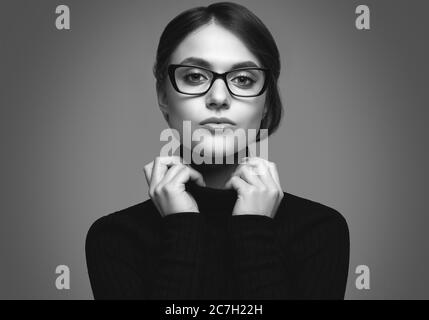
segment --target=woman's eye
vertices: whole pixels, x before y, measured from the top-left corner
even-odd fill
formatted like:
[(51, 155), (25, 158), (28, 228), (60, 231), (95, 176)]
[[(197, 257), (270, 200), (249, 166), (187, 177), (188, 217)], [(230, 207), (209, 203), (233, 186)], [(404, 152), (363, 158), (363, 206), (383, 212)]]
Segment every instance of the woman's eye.
[(184, 78), (186, 78), (184, 79), (190, 82), (198, 82), (203, 81), (208, 79), (202, 74), (198, 73), (189, 73), (191, 74), (187, 74)]
[(237, 84), (243, 86), (247, 86), (252, 85), (255, 81), (252, 79), (246, 76), (239, 76), (233, 79), (233, 81)]

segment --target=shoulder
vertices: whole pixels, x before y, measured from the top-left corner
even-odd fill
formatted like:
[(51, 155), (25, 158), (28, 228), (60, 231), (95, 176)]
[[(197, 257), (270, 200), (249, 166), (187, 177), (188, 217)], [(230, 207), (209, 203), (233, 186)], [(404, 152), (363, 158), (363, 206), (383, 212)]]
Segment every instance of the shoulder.
[(93, 247), (107, 246), (120, 243), (141, 243), (148, 242), (143, 238), (151, 237), (156, 231), (156, 227), (160, 216), (151, 199), (145, 201), (117, 211), (105, 215), (97, 219), (90, 227), (87, 233), (85, 243), (87, 251)]
[(281, 224), (292, 225), (299, 232), (303, 234), (312, 232), (322, 234), (326, 237), (335, 238), (348, 242), (349, 240), (349, 231), (348, 224), (344, 216), (337, 210), (324, 204), (289, 193), (285, 192), (277, 214), (278, 215), (277, 219), (283, 223)]

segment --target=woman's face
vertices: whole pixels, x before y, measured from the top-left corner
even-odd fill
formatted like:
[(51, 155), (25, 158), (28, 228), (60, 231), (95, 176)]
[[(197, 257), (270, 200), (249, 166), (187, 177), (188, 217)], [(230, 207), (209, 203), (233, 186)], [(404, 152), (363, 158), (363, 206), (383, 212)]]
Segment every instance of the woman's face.
[[(158, 92), (158, 99), (161, 110), (168, 118), (169, 126), (180, 133), (181, 140), (183, 144), (183, 121), (191, 121), (191, 133), (200, 128), (208, 129), (210, 125), (200, 124), (211, 117), (219, 118), (224, 117), (234, 122), (227, 127), (233, 130), (221, 130), (212, 131), (200, 141), (192, 141), (192, 149), (197, 145), (203, 145), (205, 150), (209, 150), (212, 156), (232, 155), (244, 147), (235, 145), (233, 139), (224, 139), (224, 135), (231, 135), (232, 131), (239, 129), (245, 132), (247, 141), (249, 129), (258, 130), (262, 119), (266, 111), (264, 107), (266, 98), (266, 91), (261, 95), (254, 97), (239, 97), (230, 94), (223, 79), (217, 79), (206, 94), (197, 96), (186, 95), (176, 91), (169, 80), (166, 82), (164, 95)], [(204, 60), (211, 65), (207, 68), (218, 73), (222, 73), (232, 70), (233, 64), (252, 61), (256, 67), (262, 67), (258, 59), (250, 52), (242, 41), (230, 31), (216, 24), (212, 23), (201, 27), (186, 37), (171, 55), (170, 64), (201, 65), (195, 61), (189, 61), (190, 57)], [(254, 142), (255, 139), (249, 136), (249, 143)], [(222, 149), (214, 146), (222, 145)], [(183, 61), (188, 58), (188, 62)]]

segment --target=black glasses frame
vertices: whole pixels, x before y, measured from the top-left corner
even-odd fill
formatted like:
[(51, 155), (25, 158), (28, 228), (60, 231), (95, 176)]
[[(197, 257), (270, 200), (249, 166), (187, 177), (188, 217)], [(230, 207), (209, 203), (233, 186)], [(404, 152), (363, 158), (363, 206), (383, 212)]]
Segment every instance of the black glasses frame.
[[(205, 95), (210, 89), (215, 81), (219, 78), (223, 80), (230, 94), (234, 96), (243, 97), (255, 97), (261, 95), (266, 90), (268, 82), (268, 78), (270, 70), (266, 68), (252, 67), (241, 68), (233, 70), (223, 73), (217, 73), (209, 69), (199, 66), (192, 65), (170, 64), (168, 67), (168, 73), (171, 83), (176, 91), (183, 94), (195, 96)], [(183, 92), (178, 88), (175, 77), (175, 70), (179, 67), (193, 67), (205, 70), (212, 73), (213, 77), (210, 84), (208, 88), (205, 92), (194, 94), (196, 93), (189, 93)], [(234, 94), (229, 87), (227, 80), (227, 75), (232, 72), (235, 72), (245, 70), (250, 70), (248, 69), (255, 70), (261, 70), (265, 72), (264, 84), (259, 93), (250, 96), (248, 95), (242, 95)]]

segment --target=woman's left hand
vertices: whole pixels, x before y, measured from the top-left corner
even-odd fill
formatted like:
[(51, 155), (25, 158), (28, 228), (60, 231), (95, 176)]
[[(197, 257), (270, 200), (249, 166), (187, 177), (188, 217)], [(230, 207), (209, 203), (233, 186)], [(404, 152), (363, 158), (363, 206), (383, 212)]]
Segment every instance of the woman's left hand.
[(225, 185), (228, 188), (232, 188), (236, 190), (238, 195), (233, 211), (232, 215), (261, 215), (273, 218), (275, 215), (284, 195), (283, 191), (281, 187), (277, 169), (275, 163), (266, 160), (258, 157), (248, 157), (243, 159), (245, 162), (239, 165), (234, 173)]

